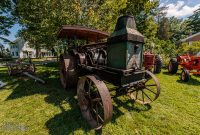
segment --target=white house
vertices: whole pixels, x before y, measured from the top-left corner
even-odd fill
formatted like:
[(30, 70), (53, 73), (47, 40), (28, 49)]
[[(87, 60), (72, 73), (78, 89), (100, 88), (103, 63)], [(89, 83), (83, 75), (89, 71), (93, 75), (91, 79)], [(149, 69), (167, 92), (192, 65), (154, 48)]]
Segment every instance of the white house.
[(181, 40), (181, 42), (185, 42), (189, 43), (190, 46), (192, 43), (192, 42), (199, 41), (200, 41), (200, 32), (197, 33), (192, 35), (191, 35), (186, 38)]
[[(22, 38), (18, 38), (14, 41), (12, 41), (14, 42), (10, 44), (10, 52), (12, 57), (15, 58), (26, 58), (30, 57), (31, 58), (35, 58), (36, 56), (36, 49), (30, 47), (28, 43), (30, 42), (26, 41)], [(53, 55), (51, 51), (44, 49), (40, 49), (39, 53), (40, 52), (39, 56), (40, 55), (42, 57), (52, 57)]]

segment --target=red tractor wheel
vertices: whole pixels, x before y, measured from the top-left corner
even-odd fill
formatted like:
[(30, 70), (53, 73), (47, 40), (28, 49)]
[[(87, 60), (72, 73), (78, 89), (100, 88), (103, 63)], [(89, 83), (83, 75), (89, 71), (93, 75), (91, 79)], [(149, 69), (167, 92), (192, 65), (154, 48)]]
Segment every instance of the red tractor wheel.
[(188, 70), (183, 68), (181, 74), (181, 80), (185, 82), (188, 82), (190, 78), (190, 75)]
[(168, 72), (172, 74), (173, 74), (177, 73), (178, 69), (178, 63), (176, 58), (172, 58), (169, 63), (168, 68)]
[(76, 59), (72, 56), (67, 54), (65, 55), (66, 54), (60, 56), (60, 77), (61, 83), (64, 89), (74, 87), (77, 85), (78, 77), (78, 75), (76, 69)]

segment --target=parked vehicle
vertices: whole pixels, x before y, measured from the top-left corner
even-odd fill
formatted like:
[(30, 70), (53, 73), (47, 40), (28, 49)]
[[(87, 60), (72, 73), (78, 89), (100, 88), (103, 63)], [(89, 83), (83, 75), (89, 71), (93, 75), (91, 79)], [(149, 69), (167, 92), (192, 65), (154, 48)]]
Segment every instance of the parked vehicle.
[(190, 74), (193, 74), (200, 75), (200, 56), (183, 55), (179, 56), (176, 57), (178, 58), (172, 58), (169, 63), (168, 68), (169, 73), (173, 74), (177, 73), (178, 68), (179, 64), (182, 68), (181, 76), (181, 80), (185, 82), (189, 81), (190, 77)]
[[(110, 93), (105, 83), (108, 82), (117, 86), (116, 91), (117, 96), (128, 94), (133, 101), (143, 104), (148, 104), (157, 99), (160, 93), (160, 84), (157, 78), (149, 71), (144, 69), (143, 64), (143, 52), (144, 36), (136, 30), (136, 27), (134, 18), (130, 16), (123, 16), (118, 19), (114, 32), (109, 37), (109, 34), (101, 31), (80, 26), (63, 26), (58, 33), (58, 38), (74, 40), (78, 39), (88, 42), (86, 43), (93, 42), (93, 43), (82, 45), (70, 44), (66, 53), (60, 56), (60, 76), (61, 82), (64, 88), (77, 87), (77, 95), (80, 108), (83, 116), (92, 128), (99, 129), (106, 123), (111, 120), (113, 109)], [(103, 40), (107, 38), (107, 41)], [(146, 78), (147, 74), (149, 78)]]
[(162, 68), (162, 60), (160, 56), (152, 53), (152, 52), (147, 51), (145, 52), (144, 53), (144, 64), (145, 70), (148, 70), (154, 73), (160, 73)]

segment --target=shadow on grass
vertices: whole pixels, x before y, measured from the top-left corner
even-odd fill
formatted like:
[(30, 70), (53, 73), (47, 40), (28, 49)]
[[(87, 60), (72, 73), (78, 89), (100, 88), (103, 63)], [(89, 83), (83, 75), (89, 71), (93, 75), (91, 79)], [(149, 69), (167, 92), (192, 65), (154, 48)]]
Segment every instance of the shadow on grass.
[(180, 79), (176, 81), (179, 83), (184, 84), (190, 85), (199, 86), (200, 86), (200, 81), (196, 79), (192, 78), (192, 76), (190, 76), (190, 78), (188, 82), (185, 82)]
[(172, 76), (177, 75), (181, 75), (178, 73), (172, 74), (166, 71), (164, 71), (163, 74), (166, 75)]
[[(13, 91), (8, 97), (6, 100), (12, 100), (14, 99), (32, 95), (37, 94), (43, 94), (48, 96), (46, 98), (45, 96), (45, 101), (50, 104), (52, 104), (57, 107), (61, 109), (61, 113), (57, 114), (48, 120), (45, 124), (49, 131), (49, 134), (55, 135), (74, 134), (74, 132), (78, 130), (82, 130), (86, 135), (91, 129), (87, 123), (83, 118), (79, 109), (79, 107), (76, 99), (75, 98), (76, 92), (75, 88), (70, 91), (65, 91), (61, 86), (57, 71), (53, 71), (49, 70), (50, 71), (45, 71), (38, 74), (38, 76), (44, 77), (42, 78), (47, 81), (47, 85), (44, 85), (37, 83), (33, 80), (26, 77), (8, 77), (5, 79), (7, 80), (15, 78), (16, 80), (9, 83), (10, 86), (13, 87)], [(115, 122), (117, 118), (125, 114), (118, 108), (122, 107), (128, 110), (129, 111), (137, 111), (135, 112), (147, 111), (152, 108), (150, 107), (152, 106), (142, 106), (135, 103), (131, 100), (122, 101), (117, 98), (113, 98), (114, 103), (113, 108), (113, 117), (111, 121), (111, 122)], [(67, 109), (63, 107), (63, 103), (67, 103), (69, 105), (68, 109)], [(2, 75), (6, 77), (6, 73), (0, 73)], [(101, 132), (96, 132), (96, 134), (101, 134)]]

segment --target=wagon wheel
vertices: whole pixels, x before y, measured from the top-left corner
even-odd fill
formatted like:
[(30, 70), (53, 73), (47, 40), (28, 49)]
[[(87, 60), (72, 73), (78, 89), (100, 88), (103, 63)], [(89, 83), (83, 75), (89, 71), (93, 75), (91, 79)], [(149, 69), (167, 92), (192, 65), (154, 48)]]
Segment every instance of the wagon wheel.
[(30, 64), (29, 66), (29, 70), (34, 73), (35, 73), (36, 70), (35, 65), (36, 64)]
[(76, 61), (74, 57), (69, 55), (61, 55), (60, 58), (60, 77), (61, 83), (63, 87), (63, 88), (67, 89), (65, 88), (73, 87), (77, 85), (78, 77), (76, 69)]
[(7, 65), (8, 69), (8, 75), (11, 76), (13, 74), (11, 65)]
[(158, 98), (160, 93), (160, 84), (158, 80), (155, 76), (155, 75), (151, 73), (152, 72), (146, 70), (146, 75), (147, 73), (148, 78), (145, 79), (145, 81), (140, 82), (136, 85), (133, 87), (129, 89), (128, 93), (131, 98), (132, 99), (141, 104), (149, 104)]
[(83, 116), (87, 121), (91, 127), (96, 129), (97, 130), (101, 129), (102, 125), (108, 122), (112, 117), (112, 112), (113, 108), (112, 105), (112, 101), (108, 90), (104, 82), (97, 76), (91, 75), (87, 75), (89, 76), (85, 76), (79, 79), (77, 89), (77, 93), (79, 105)]

